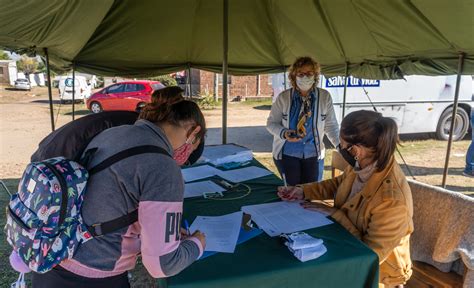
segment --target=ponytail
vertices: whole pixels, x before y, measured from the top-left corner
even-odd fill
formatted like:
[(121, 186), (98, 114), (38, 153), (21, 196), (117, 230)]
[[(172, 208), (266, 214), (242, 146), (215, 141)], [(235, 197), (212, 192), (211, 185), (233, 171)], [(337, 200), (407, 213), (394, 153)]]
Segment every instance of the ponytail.
[(142, 109), (138, 118), (139, 119), (145, 119), (155, 123), (159, 121), (154, 121), (151, 119), (158, 119), (160, 115), (157, 115), (158, 111), (164, 109), (169, 109), (169, 106), (174, 104), (180, 101), (184, 100), (183, 94), (183, 89), (177, 86), (170, 86), (154, 91), (151, 96), (151, 103), (146, 104)]
[(377, 123), (380, 125), (380, 132), (378, 135), (378, 141), (377, 141), (375, 157), (377, 161), (377, 168), (381, 171), (386, 167), (395, 151), (397, 144), (399, 144), (398, 129), (396, 122), (391, 118), (380, 116)]

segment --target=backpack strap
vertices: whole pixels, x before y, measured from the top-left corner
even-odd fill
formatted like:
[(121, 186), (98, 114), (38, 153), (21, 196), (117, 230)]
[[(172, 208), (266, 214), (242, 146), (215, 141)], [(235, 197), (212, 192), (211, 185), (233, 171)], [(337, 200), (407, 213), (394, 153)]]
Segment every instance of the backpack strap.
[(129, 226), (138, 221), (138, 209), (137, 209), (127, 214), (112, 220), (103, 223), (95, 224), (90, 226), (86, 226), (87, 230), (91, 233), (93, 237), (98, 237), (115, 231), (122, 228)]
[[(146, 145), (142, 146), (139, 146), (127, 149), (116, 154), (106, 159), (88, 171), (90, 176), (101, 171), (117, 162), (129, 157), (141, 154), (150, 153), (154, 153), (166, 155), (171, 158), (171, 156), (166, 150), (160, 147), (151, 145)], [(127, 214), (112, 220), (103, 223), (99, 223), (88, 226), (86, 226), (87, 230), (95, 237), (101, 236), (115, 231), (122, 228), (126, 227), (138, 221), (138, 209), (137, 209)]]
[(124, 159), (133, 156), (141, 154), (150, 153), (154, 153), (163, 154), (171, 157), (171, 155), (164, 149), (160, 147), (151, 145), (144, 145), (130, 148), (122, 151), (116, 154), (111, 156), (100, 163), (94, 167), (88, 170), (90, 176), (91, 175), (95, 174)]

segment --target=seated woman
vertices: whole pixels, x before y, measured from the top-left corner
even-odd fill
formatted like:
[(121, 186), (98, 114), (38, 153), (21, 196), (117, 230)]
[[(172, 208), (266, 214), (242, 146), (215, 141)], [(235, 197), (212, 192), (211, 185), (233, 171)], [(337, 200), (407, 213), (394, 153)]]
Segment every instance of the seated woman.
[(113, 164), (89, 178), (81, 212), (85, 223), (89, 226), (118, 218), (138, 209), (138, 221), (129, 226), (101, 236), (95, 237), (79, 246), (72, 259), (67, 259), (45, 274), (34, 273), (32, 279), (33, 287), (77, 287), (78, 283), (83, 287), (129, 287), (127, 272), (135, 267), (137, 256), (141, 255), (143, 265), (153, 277), (165, 277), (177, 274), (199, 258), (205, 248), (205, 235), (197, 231), (192, 235), (183, 236), (180, 232), (183, 202), (184, 184), (180, 168), (172, 156), (185, 160), (189, 153), (189, 143), (195, 142), (195, 138), (202, 139), (205, 131), (205, 122), (204, 117), (196, 103), (184, 100), (173, 104), (163, 103), (160, 109), (151, 110), (133, 125), (125, 125), (107, 129), (92, 139), (86, 150), (98, 148), (88, 165), (88, 170), (112, 155), (131, 148), (146, 145), (158, 146), (167, 151), (169, 155), (149, 153), (132, 156)]
[(334, 208), (325, 208), (316, 203), (306, 202), (301, 204), (306, 208), (316, 210), (323, 209), (330, 214), (332, 218), (376, 252), (379, 258), (380, 270), (380, 287), (402, 287), (410, 277), (412, 273), (409, 242), (410, 235), (413, 231), (413, 207), (411, 191), (404, 174), (394, 158), (394, 152), (398, 143), (397, 125), (393, 119), (384, 117), (379, 113), (371, 111), (357, 111), (349, 114), (342, 120), (340, 136), (340, 153), (352, 167), (348, 167), (342, 176), (318, 183), (311, 183), (294, 187), (278, 187), (278, 194), (280, 198), (287, 201), (302, 200), (317, 200), (334, 199)]

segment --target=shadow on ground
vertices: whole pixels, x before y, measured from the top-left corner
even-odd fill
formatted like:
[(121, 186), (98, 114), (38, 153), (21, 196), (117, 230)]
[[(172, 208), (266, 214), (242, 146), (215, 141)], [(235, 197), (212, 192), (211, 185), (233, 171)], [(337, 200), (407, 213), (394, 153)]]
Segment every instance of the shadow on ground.
[(266, 110), (270, 111), (271, 109), (271, 105), (261, 105), (257, 106), (252, 107), (257, 110)]

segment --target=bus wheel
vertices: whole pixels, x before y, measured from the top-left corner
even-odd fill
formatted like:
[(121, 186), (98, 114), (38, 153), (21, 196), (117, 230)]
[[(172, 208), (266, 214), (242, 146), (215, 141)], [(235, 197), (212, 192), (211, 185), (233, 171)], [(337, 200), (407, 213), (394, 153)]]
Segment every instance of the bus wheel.
[[(453, 133), (453, 141), (457, 141), (463, 139), (467, 132), (469, 127), (469, 122), (470, 120), (467, 112), (462, 107), (458, 107), (455, 119), (455, 123)], [(437, 127), (436, 133), (436, 137), (441, 140), (449, 140), (449, 134), (452, 118), (453, 107), (448, 107), (441, 115)]]

